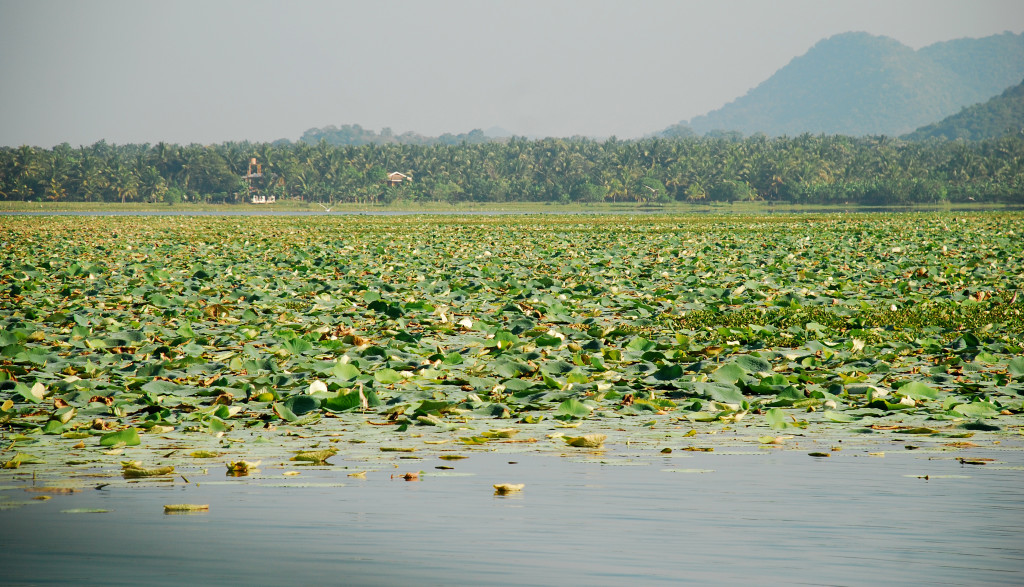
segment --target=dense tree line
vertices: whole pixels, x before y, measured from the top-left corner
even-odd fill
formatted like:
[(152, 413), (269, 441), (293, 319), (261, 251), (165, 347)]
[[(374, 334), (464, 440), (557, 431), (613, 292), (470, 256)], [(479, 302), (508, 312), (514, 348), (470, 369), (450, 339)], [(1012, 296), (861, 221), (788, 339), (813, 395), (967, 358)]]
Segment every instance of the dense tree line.
[[(0, 148), (0, 200), (150, 202), (160, 201), (245, 202), (250, 189), (242, 178), (253, 156), (263, 165), (263, 176), (252, 185), (266, 195), (308, 201), (373, 204), (397, 201), (464, 202), (596, 202), (635, 203), (757, 200), (794, 203), (891, 205), (952, 201), (1024, 202), (1024, 137), (1012, 136), (973, 143), (953, 141), (908, 142), (887, 137), (857, 138), (827, 135), (778, 138), (722, 136), (598, 141), (584, 138), (531, 140), (523, 139), (447, 145), (371, 144), (359, 146), (333, 146), (328, 144), (235, 142), (209, 146), (168, 144), (116, 146), (103, 142), (77, 148), (64, 144), (48, 149), (30, 147)], [(386, 173), (399, 170), (413, 180), (388, 187)]]

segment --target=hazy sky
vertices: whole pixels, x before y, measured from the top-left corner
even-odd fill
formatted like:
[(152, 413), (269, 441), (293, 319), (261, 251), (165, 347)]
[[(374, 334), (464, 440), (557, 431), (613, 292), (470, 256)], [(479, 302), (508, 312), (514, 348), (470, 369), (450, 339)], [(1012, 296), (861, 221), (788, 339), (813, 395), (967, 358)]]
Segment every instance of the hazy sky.
[(517, 134), (548, 136), (575, 135), (637, 137), (704, 113), (737, 98), (823, 38), (849, 30), (889, 36), (915, 48), (939, 41), (1024, 30), (1024, 0), (647, 0), (358, 1), (0, 0), (0, 144), (51, 146), (65, 141), (77, 146), (103, 139), (116, 143), (140, 142), (215, 143), (231, 140), (297, 139), (307, 128), (348, 124), (433, 135), (499, 126)]

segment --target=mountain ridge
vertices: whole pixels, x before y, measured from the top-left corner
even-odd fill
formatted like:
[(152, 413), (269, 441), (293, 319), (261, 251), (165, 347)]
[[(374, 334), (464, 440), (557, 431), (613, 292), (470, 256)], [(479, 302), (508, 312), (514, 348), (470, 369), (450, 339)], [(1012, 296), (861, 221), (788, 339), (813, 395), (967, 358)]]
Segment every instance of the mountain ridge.
[(1005, 33), (977, 39), (959, 39), (937, 43), (915, 50), (893, 39), (862, 32), (848, 32), (823, 39), (742, 96), (709, 113), (692, 118), (687, 124), (697, 133), (704, 134), (715, 130), (738, 131), (748, 134), (762, 132), (772, 136), (801, 134), (900, 135), (942, 119), (964, 107), (994, 96), (1024, 77), (1024, 34)]
[(984, 102), (965, 107), (961, 111), (942, 120), (920, 128), (900, 138), (908, 140), (924, 140), (935, 138), (954, 140), (959, 139), (974, 141), (1000, 137), (1015, 133), (1024, 133), (1024, 80), (1019, 84), (1009, 88), (999, 95)]

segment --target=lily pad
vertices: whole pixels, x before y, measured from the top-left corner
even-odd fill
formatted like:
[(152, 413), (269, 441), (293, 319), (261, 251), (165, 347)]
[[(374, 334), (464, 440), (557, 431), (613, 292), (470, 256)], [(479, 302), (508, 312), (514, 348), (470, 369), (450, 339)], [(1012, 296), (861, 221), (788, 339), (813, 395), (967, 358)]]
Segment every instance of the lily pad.
[(571, 437), (566, 436), (561, 438), (570, 446), (582, 448), (601, 448), (607, 436), (603, 434), (588, 434), (583, 436)]
[(130, 446), (136, 446), (141, 444), (141, 440), (139, 436), (138, 431), (134, 428), (126, 428), (126, 429), (102, 435), (99, 442), (100, 446), (113, 446), (117, 445)]

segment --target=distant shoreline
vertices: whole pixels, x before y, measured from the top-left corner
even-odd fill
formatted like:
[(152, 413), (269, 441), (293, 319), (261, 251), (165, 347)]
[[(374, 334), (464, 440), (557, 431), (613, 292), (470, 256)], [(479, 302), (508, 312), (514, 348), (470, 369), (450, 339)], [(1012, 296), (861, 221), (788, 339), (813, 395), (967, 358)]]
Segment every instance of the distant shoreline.
[(774, 214), (904, 212), (974, 212), (1023, 210), (1022, 205), (985, 203), (955, 203), (897, 206), (823, 205), (753, 202), (696, 204), (686, 203), (654, 204), (568, 204), (525, 202), (436, 204), (398, 203), (390, 205), (335, 204), (329, 212), (316, 203), (287, 201), (264, 205), (244, 204), (197, 204), (183, 203), (171, 205), (151, 203), (43, 202), (0, 201), (0, 215), (120, 215), (133, 216), (156, 215), (205, 215), (274, 216), (278, 215), (313, 216), (331, 215), (490, 214), (698, 214)]

